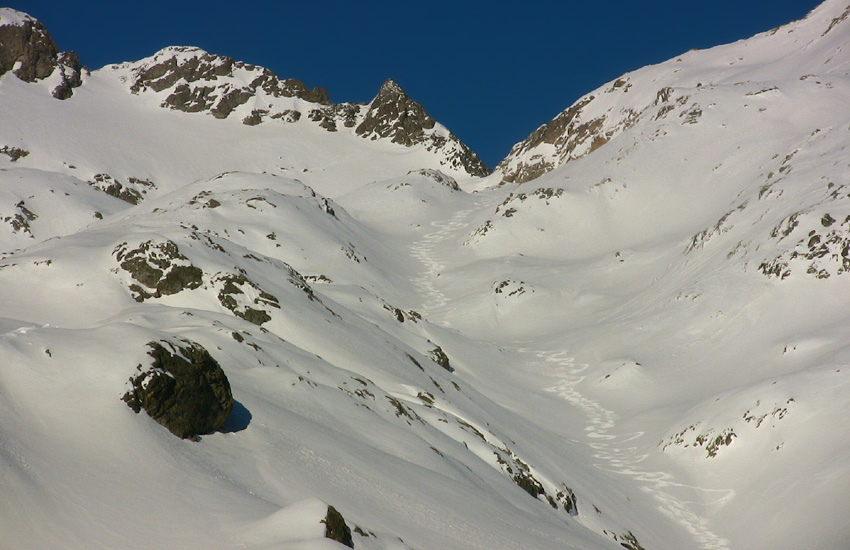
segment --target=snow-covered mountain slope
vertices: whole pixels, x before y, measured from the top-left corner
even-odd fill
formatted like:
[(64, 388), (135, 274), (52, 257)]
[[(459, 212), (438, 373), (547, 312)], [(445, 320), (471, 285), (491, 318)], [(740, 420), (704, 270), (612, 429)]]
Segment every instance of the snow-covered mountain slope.
[[(259, 547), (289, 541), (291, 525), (282, 509), (312, 497), (332, 504), (364, 532), (401, 534), (415, 546), (468, 547), (469, 525), (488, 525), (476, 545), (525, 544), (535, 548), (570, 542), (592, 549), (600, 543), (592, 528), (600, 523), (619, 535), (629, 532), (616, 518), (589, 523), (574, 519), (577, 506), (592, 506), (578, 491), (597, 476), (586, 466), (552, 462), (550, 456), (569, 457), (570, 443), (524, 423), (452, 374), (455, 366), (440, 343), (455, 340), (408, 308), (405, 283), (411, 271), (342, 208), (295, 181), (278, 176), (235, 173), (193, 184), (105, 219), (103, 223), (70, 236), (52, 239), (5, 258), (0, 271), (11, 292), (3, 294), (4, 328), (4, 402), (10, 403), (3, 446), (5, 474), (28, 505), (3, 515), (10, 525), (51, 524), (49, 530), (12, 529), (15, 547), (38, 547), (62, 541), (102, 540), (106, 545), (171, 547), (175, 544), (229, 548), (244, 542)], [(138, 417), (119, 400), (138, 364), (144, 369), (150, 342), (191, 342), (202, 346), (222, 365), (232, 385), (236, 411), (224, 433), (180, 444), (153, 422)], [(78, 503), (96, 501), (97, 525), (56, 516), (55, 499), (61, 499), (68, 482)], [(129, 513), (145, 533), (99, 530)], [(360, 535), (358, 547), (393, 547), (392, 537)], [(58, 463), (44, 450), (74, 446), (72, 454)], [(500, 528), (488, 524), (490, 516), (512, 519)], [(451, 518), (455, 506), (481, 511)], [(65, 371), (67, 382), (49, 381)]]
[[(572, 120), (552, 144), (521, 143), (499, 168), (509, 181), (538, 177), (520, 185), (505, 185), (504, 199), (475, 221), (473, 230), (456, 239), (464, 245), (441, 291), (456, 298), (441, 312), (450, 325), (468, 335), (499, 341), (514, 337), (544, 351), (557, 345), (569, 359), (543, 356), (564, 368), (566, 400), (585, 399), (623, 419), (614, 435), (634, 433), (632, 458), (641, 462), (629, 468), (639, 480), (655, 470), (669, 472), (674, 464), (688, 473), (662, 490), (695, 503), (690, 510), (704, 515), (717, 538), (703, 538), (704, 547), (757, 548), (836, 548), (845, 544), (841, 499), (850, 489), (845, 467), (850, 439), (840, 420), (850, 403), (839, 388), (845, 387), (848, 318), (846, 312), (847, 237), (850, 124), (847, 43), (850, 38), (847, 2), (826, 2), (803, 20), (748, 40), (679, 58), (631, 73), (585, 98), (538, 133), (554, 131), (561, 121)], [(581, 124), (599, 124), (583, 138)]]
[[(637, 125), (664, 118), (676, 119), (685, 124), (695, 124), (706, 109), (716, 106), (701, 96), (712, 90), (743, 86), (749, 94), (773, 92), (779, 83), (807, 82), (812, 90), (827, 83), (818, 81), (845, 78), (850, 72), (850, 62), (844, 52), (850, 45), (850, 36), (846, 30), (848, 15), (845, 5), (840, 0), (826, 2), (801, 20), (738, 42), (705, 50), (692, 50), (671, 60), (628, 73), (588, 94), (512, 148), (509, 154), (496, 168), (504, 181), (522, 183), (594, 151)], [(758, 100), (754, 98), (751, 107), (758, 108)]]
[[(369, 106), (330, 105), (325, 94), (251, 66), (190, 48), (167, 48), (149, 59), (95, 70), (62, 102), (43, 79), (27, 83), (9, 72), (0, 79), (0, 445), (0, 540), (11, 548), (135, 548), (440, 549), (497, 548), (661, 549), (842, 548), (850, 533), (843, 520), (850, 436), (844, 425), (850, 357), (847, 276), (850, 260), (849, 80), (846, 74), (850, 5), (829, 0), (803, 20), (769, 33), (625, 75), (571, 116), (579, 126), (608, 113), (586, 139), (559, 133), (566, 147), (544, 158), (547, 168), (530, 182), (541, 147), (508, 159), (487, 179), (441, 127), (389, 80)], [(0, 9), (1, 21), (33, 21), (20, 13)], [(516, 182), (487, 189), (502, 178)]]

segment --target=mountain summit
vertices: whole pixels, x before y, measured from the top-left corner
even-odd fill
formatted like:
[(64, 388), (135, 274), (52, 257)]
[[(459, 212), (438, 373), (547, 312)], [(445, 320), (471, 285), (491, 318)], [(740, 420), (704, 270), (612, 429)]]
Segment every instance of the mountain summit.
[(398, 143), (409, 147), (418, 144), (424, 144), (428, 150), (434, 151), (446, 148), (452, 152), (450, 157), (453, 166), (475, 176), (486, 176), (491, 172), (475, 154), (452, 134), (436, 127), (436, 121), (426, 113), (422, 105), (412, 100), (394, 80), (388, 79), (382, 85), (377, 96), (370, 104), (355, 132), (362, 137), (372, 139), (388, 138), (394, 143)]
[(38, 21), (26, 14), (9, 8), (0, 8), (0, 76), (10, 71), (23, 81), (30, 82), (46, 80), (52, 84), (52, 95), (58, 99), (68, 99), (73, 93), (73, 89), (81, 85), (81, 65), (75, 52), (59, 52), (57, 47), (46, 28)]
[(411, 100), (401, 87), (391, 79), (387, 79), (382, 85), (377, 96), (370, 104), (362, 122), (358, 125), (355, 131), (358, 135), (372, 139), (385, 138), (390, 138), (392, 142), (407, 146), (422, 142), (425, 138), (425, 130), (432, 130), (437, 122), (427, 114), (421, 105)]

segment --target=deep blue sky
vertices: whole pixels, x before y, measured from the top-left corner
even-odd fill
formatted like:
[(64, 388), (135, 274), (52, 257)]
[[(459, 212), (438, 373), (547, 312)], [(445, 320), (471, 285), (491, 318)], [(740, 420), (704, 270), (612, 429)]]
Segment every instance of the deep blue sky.
[(693, 48), (704, 48), (741, 39), (800, 18), (820, 3), (816, 0), (722, 0), (679, 2), (606, 0), (505, 2), (497, 0), (364, 1), (347, 0), (255, 2), (216, 1), (78, 2), (47, 0), (22, 0), (10, 5), (43, 21), (61, 50), (76, 50), (84, 64), (93, 69), (112, 63), (141, 59), (168, 45), (189, 45), (269, 68), (282, 78), (299, 78), (309, 86), (326, 86), (333, 102), (369, 102), (385, 79), (391, 76), (430, 113), (468, 144), (491, 168), (506, 155), (510, 147), (588, 92), (627, 71), (667, 59)]

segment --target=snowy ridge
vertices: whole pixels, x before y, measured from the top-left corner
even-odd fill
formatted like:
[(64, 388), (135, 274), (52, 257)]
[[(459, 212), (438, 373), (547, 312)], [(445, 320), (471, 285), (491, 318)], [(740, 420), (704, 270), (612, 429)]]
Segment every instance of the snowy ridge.
[(762, 89), (773, 88), (780, 83), (824, 77), (838, 78), (850, 74), (850, 65), (842, 54), (850, 45), (845, 27), (850, 7), (842, 0), (829, 0), (814, 10), (804, 19), (742, 41), (701, 51), (693, 50), (666, 62), (627, 73), (583, 97), (548, 123), (540, 127), (525, 140), (515, 145), (509, 154), (496, 168), (505, 182), (521, 183), (535, 178), (557, 167), (589, 154), (637, 124), (674, 114), (688, 123), (701, 107), (691, 99), (700, 89), (763, 83)]
[(36, 20), (26, 13), (9, 8), (0, 8), (0, 26), (22, 26), (27, 23), (34, 23)]

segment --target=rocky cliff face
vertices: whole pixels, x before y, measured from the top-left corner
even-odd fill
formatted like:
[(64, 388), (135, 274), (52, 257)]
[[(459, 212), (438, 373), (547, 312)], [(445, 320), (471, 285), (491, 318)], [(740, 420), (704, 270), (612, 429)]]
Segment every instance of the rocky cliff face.
[(10, 71), (25, 82), (33, 82), (51, 77), (57, 81), (52, 93), (58, 99), (68, 99), (73, 93), (73, 89), (82, 84), (80, 62), (75, 52), (59, 52), (57, 46), (42, 23), (27, 15), (8, 8), (0, 8), (0, 76)]
[[(607, 142), (613, 132), (600, 131), (606, 119), (605, 115), (597, 117), (586, 116), (583, 109), (596, 98), (592, 95), (584, 98), (561, 113), (548, 123), (541, 126), (526, 139), (512, 148), (507, 158), (500, 163), (498, 168), (503, 171), (503, 181), (521, 183), (532, 180), (566, 162), (590, 152)], [(548, 156), (540, 151), (544, 149), (554, 152)]]

